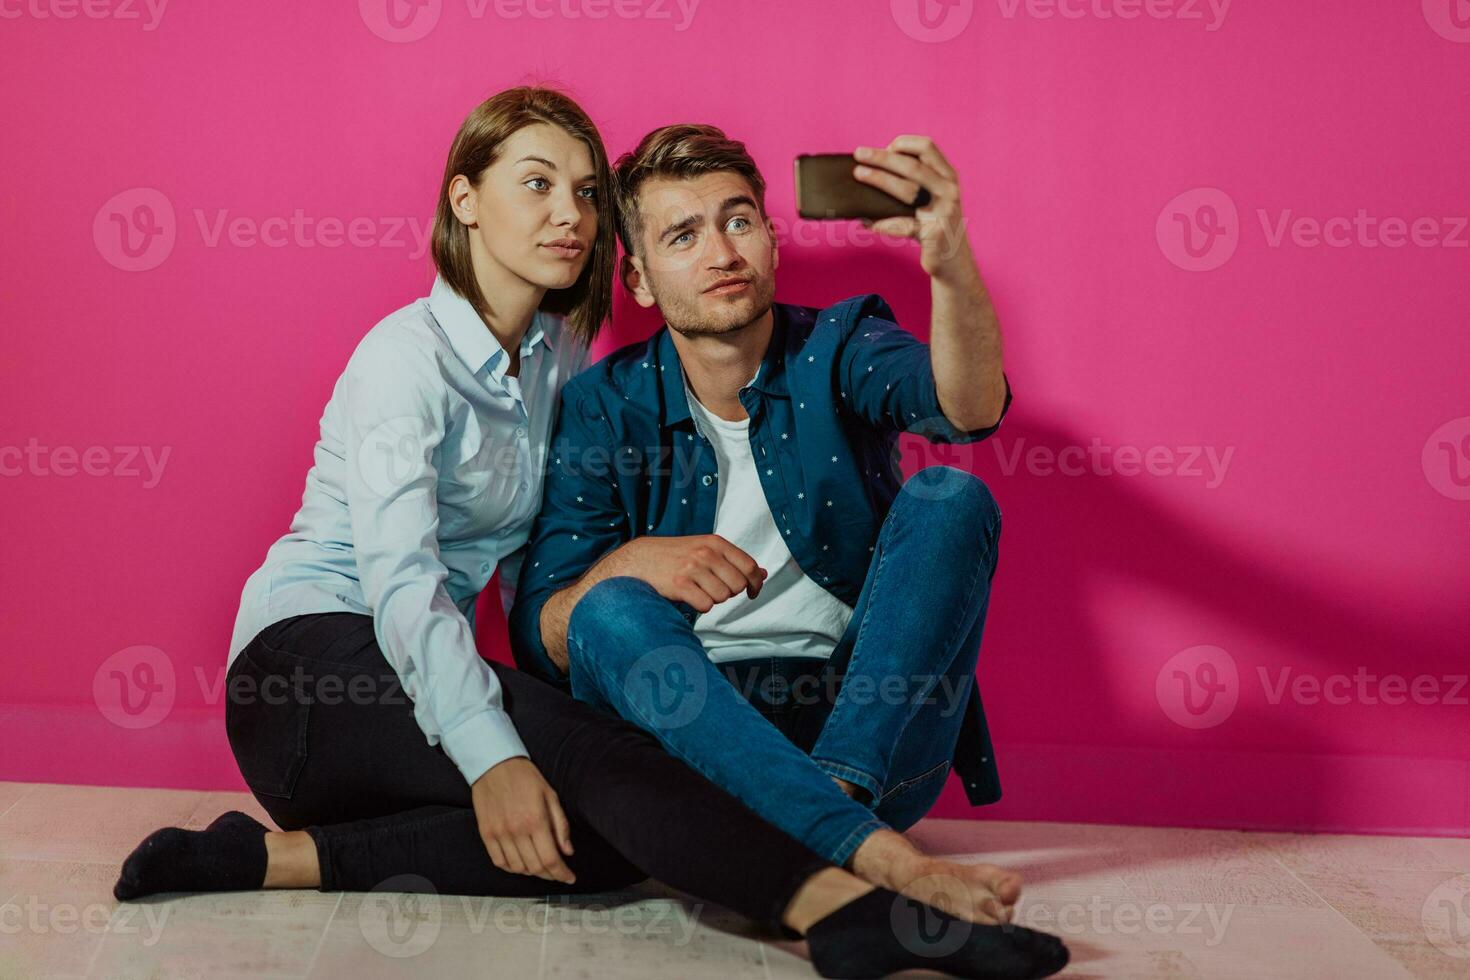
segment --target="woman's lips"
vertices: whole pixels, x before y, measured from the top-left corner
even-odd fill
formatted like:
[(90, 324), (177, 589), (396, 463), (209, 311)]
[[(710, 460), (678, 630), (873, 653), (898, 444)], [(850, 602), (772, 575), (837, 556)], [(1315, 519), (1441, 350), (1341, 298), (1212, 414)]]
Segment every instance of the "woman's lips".
[(583, 254), (584, 249), (579, 246), (556, 244), (546, 244), (541, 246), (547, 249), (555, 255), (561, 258), (571, 259), (579, 257)]

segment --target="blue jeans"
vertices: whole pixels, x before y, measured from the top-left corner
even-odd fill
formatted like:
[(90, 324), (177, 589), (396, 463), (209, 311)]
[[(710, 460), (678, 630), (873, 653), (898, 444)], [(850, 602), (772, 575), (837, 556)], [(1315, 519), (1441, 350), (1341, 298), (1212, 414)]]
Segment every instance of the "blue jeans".
[[(885, 517), (852, 619), (829, 661), (813, 664), (780, 657), (722, 665), (711, 664), (692, 626), (673, 604), (640, 579), (615, 576), (592, 587), (573, 609), (568, 628), (569, 672), (573, 696), (628, 718), (655, 735), (666, 748), (766, 819), (836, 865), (844, 865), (869, 833), (886, 826), (906, 830), (933, 807), (950, 769), (971, 689), (996, 560), (1001, 514), (985, 482), (965, 471), (931, 467), (906, 482)], [(833, 775), (861, 788), (860, 803), (837, 788)]]

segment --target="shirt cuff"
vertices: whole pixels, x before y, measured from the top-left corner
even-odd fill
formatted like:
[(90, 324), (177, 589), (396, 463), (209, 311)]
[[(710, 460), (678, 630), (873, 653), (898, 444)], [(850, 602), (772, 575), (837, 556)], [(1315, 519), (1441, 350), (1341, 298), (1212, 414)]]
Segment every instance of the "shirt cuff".
[(495, 708), (488, 708), (466, 719), (453, 729), (444, 733), (441, 739), (445, 752), (458, 768), (468, 784), (472, 784), (490, 768), (510, 758), (521, 756), (529, 758), (529, 754), (506, 711)]
[(1002, 374), (1005, 392), (1002, 409), (996, 422), (992, 426), (971, 430), (960, 429), (950, 423), (940, 407), (937, 391), (932, 385), (926, 395), (933, 394), (929, 405), (931, 410), (925, 421), (908, 430), (930, 440), (958, 444), (972, 443), (985, 438), (997, 431), (1006, 415), (1012, 400), (1012, 394), (1007, 375)]

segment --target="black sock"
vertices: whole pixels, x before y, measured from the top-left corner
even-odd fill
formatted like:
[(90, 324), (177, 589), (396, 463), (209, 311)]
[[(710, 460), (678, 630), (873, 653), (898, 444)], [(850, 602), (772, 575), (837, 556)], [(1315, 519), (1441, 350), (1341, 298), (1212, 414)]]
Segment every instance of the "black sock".
[(229, 811), (216, 819), (203, 831), (192, 831), (170, 826), (156, 831), (143, 840), (125, 860), (113, 891), (115, 898), (124, 901), (159, 892), (254, 890), (263, 887), (267, 866), (265, 838), (268, 828), (242, 811)]
[(962, 977), (990, 980), (1015, 980), (1046, 977), (1062, 969), (1070, 958), (1066, 946), (1056, 937), (1015, 925), (976, 925), (884, 888), (876, 888), (811, 925), (806, 936), (813, 965), (824, 978), (872, 978), (911, 968), (934, 970)]

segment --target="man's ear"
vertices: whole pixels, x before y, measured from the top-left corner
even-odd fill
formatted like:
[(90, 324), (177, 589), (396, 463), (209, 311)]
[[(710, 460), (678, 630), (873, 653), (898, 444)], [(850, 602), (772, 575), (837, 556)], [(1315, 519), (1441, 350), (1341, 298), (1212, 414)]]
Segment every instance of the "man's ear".
[(768, 217), (766, 220), (766, 225), (772, 245), (772, 270), (778, 269), (779, 263), (779, 243), (772, 220)]
[(641, 259), (633, 255), (623, 254), (620, 263), (620, 276), (624, 286), (631, 293), (638, 304), (645, 308), (652, 308), (656, 302), (648, 286)]

